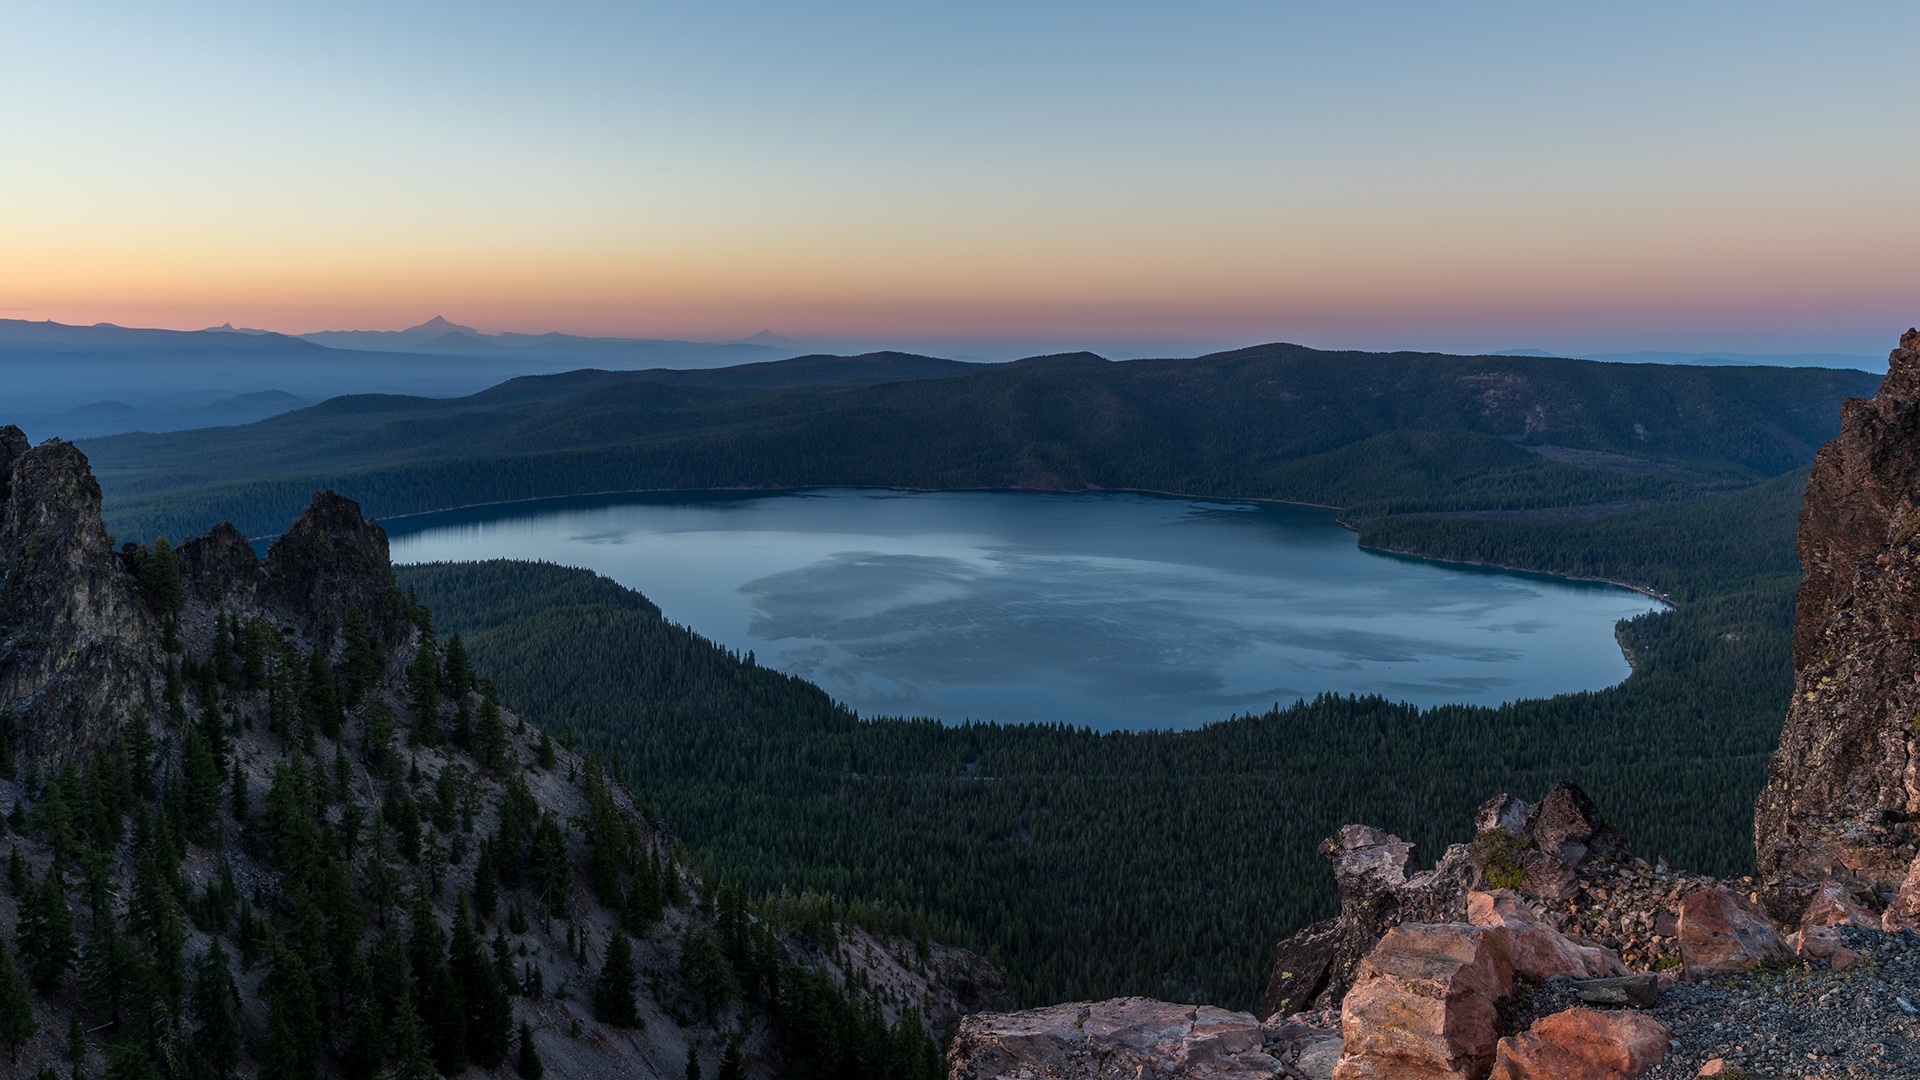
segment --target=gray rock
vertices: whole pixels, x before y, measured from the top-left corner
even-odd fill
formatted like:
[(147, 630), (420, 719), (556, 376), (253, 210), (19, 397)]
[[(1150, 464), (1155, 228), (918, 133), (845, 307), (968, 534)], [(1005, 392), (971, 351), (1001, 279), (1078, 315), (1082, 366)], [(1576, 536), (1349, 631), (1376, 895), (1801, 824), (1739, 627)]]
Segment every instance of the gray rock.
[(1593, 1004), (1652, 1007), (1658, 1003), (1658, 975), (1649, 973), (1576, 981), (1571, 985), (1581, 1000)]

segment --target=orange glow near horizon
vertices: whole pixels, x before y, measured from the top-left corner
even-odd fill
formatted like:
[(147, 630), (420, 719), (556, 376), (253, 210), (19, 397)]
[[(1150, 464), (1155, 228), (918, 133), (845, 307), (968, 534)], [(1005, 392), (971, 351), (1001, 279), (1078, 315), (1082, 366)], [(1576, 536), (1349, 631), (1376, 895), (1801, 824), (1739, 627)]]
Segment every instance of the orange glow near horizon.
[[(486, 331), (730, 340), (766, 329), (797, 339), (1217, 343), (1281, 340), (1346, 347), (1864, 349), (1920, 316), (1919, 206), (1915, 100), (1877, 50), (1920, 27), (1915, 13), (1729, 19), (1716, 12), (1605, 15), (1395, 6), (1390, 21), (1288, 6), (1181, 15), (1122, 4), (1095, 30), (1071, 15), (988, 8), (879, 22), (836, 2), (803, 17), (763, 4), (733, 15), (565, 3), (551, 16), (484, 2), (457, 12), (251, 12), (195, 2), (168, 16), (110, 1), (111, 21), (63, 11), (26, 12), (0, 90), (19, 105), (0, 187), (0, 317), (193, 329), (226, 322), (287, 332), (406, 328), (437, 314)], [(460, 28), (458, 50), (402, 50)], [(1116, 80), (1116, 63), (1160, 73), (1155, 79)]]

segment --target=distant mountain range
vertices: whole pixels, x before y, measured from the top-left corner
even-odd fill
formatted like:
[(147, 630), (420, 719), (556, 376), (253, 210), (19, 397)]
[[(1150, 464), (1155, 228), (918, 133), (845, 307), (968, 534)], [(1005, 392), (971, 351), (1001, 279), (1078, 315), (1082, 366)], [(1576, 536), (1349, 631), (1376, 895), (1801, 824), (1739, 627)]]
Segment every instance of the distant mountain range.
[[(656, 383), (691, 386), (792, 386), (873, 378), (906, 378), (976, 369), (987, 364), (942, 348), (879, 349), (868, 345), (801, 341), (767, 330), (730, 342), (509, 333), (489, 334), (438, 316), (398, 331), (341, 330), (292, 335), (229, 323), (192, 331), (0, 319), (0, 378), (8, 388), (9, 417), (33, 436), (90, 437), (137, 430), (159, 431), (247, 422), (308, 402), (350, 394), (381, 393), (433, 398), (459, 398), (517, 377), (586, 370), (611, 370)], [(1779, 366), (1884, 369), (1870, 357), (1817, 353), (1790, 354), (1644, 352), (1584, 357), (1601, 361), (1709, 366)], [(673, 373), (722, 369), (733, 373), (711, 381)], [(1549, 358), (1545, 349), (1514, 349), (1496, 356)], [(810, 364), (765, 372), (762, 365), (808, 357)], [(1109, 357), (1136, 359), (1139, 353), (1121, 349)], [(286, 400), (253, 397), (271, 391)]]
[(1735, 352), (1695, 352), (1641, 351), (1626, 353), (1554, 353), (1538, 349), (1526, 348), (1499, 351), (1491, 355), (1526, 357), (1567, 357), (1607, 362), (1669, 364), (1696, 366), (1761, 366), (1851, 368), (1877, 373), (1885, 372), (1886, 360), (1882, 357), (1833, 353), (1760, 354)]

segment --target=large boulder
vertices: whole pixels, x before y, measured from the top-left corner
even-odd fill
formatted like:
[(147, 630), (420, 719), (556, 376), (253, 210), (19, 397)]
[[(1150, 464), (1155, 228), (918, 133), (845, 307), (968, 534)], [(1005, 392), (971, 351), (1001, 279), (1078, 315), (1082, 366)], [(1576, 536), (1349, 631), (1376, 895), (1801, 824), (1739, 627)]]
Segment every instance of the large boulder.
[(1523, 892), (1556, 900), (1565, 900), (1578, 890), (1578, 870), (1589, 862), (1606, 861), (1629, 850), (1625, 833), (1606, 823), (1594, 801), (1576, 784), (1562, 780), (1529, 812), (1523, 830), (1531, 837), (1532, 845), (1522, 856), (1523, 875), (1519, 890)]
[(1748, 898), (1721, 885), (1689, 894), (1681, 904), (1678, 921), (1678, 940), (1688, 976), (1693, 979), (1717, 973), (1752, 969), (1765, 960), (1790, 957), (1793, 949), (1781, 938), (1763, 910)]
[(1505, 932), (1457, 924), (1437, 925), (1407, 923), (1391, 929), (1357, 969), (1355, 982), (1342, 1005), (1344, 1052), (1333, 1074), (1336, 1080), (1380, 1080), (1417, 1077), (1475, 1080), (1485, 1076), (1495, 1057), (1497, 1002), (1512, 993), (1513, 973)]
[(1629, 1011), (1574, 1008), (1540, 1019), (1526, 1032), (1500, 1040), (1490, 1080), (1631, 1080), (1665, 1057), (1670, 1048), (1670, 1033), (1664, 1025), (1647, 1014)]
[(1799, 590), (1793, 631), (1794, 695), (1765, 784), (1756, 801), (1754, 829), (1760, 868), (1766, 876), (1856, 881), (1877, 894), (1896, 890), (1920, 841), (1920, 734), (1911, 722), (1920, 709), (1920, 607), (1920, 331), (1910, 329), (1890, 355), (1888, 373), (1873, 399), (1851, 399), (1841, 409), (1841, 434), (1818, 450), (1801, 510), (1795, 548), (1805, 575)]
[(963, 1017), (947, 1054), (948, 1080), (991, 1080), (1000, 1076), (1028, 1080), (1086, 1080), (1113, 1076), (1169, 1078), (1190, 1077), (1199, 1080), (1269, 1080), (1284, 1071), (1280, 1060), (1266, 1054), (1262, 1028), (1252, 1015), (1205, 1006), (1179, 1005), (1142, 998), (1124, 998), (1094, 1003), (1080, 1002), (1009, 1014), (976, 1014)]
[(1470, 893), (1468, 900), (1468, 918), (1472, 925), (1502, 930), (1509, 935), (1509, 954), (1516, 974), (1538, 979), (1560, 976), (1583, 979), (1624, 974), (1626, 969), (1619, 956), (1610, 950), (1578, 944), (1559, 932), (1525, 905), (1511, 889)]

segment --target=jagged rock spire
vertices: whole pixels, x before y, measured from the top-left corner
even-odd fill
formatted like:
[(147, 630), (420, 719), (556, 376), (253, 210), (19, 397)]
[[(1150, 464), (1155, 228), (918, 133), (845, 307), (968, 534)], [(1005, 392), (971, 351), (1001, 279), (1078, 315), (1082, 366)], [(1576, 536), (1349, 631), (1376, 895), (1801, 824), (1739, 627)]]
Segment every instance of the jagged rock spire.
[(1909, 329), (1889, 357), (1889, 371), (1874, 399), (1851, 399), (1842, 407), (1842, 430), (1816, 457), (1800, 517), (1796, 546), (1804, 571), (1793, 631), (1795, 694), (1755, 814), (1755, 840), (1761, 868), (1767, 875), (1843, 879), (1870, 893), (1895, 890), (1912, 861), (1920, 814), (1920, 658), (1920, 330)]

